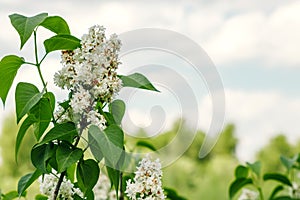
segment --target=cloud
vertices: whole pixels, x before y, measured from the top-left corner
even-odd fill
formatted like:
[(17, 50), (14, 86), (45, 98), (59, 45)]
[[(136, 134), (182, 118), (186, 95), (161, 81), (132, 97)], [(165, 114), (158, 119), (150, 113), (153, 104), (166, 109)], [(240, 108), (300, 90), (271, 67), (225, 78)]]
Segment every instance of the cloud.
[(258, 10), (238, 14), (226, 19), (223, 18), (223, 23), (216, 31), (212, 33), (209, 39), (205, 43), (206, 50), (216, 63), (222, 65), (233, 65), (234, 63), (245, 62), (252, 60), (261, 61), (266, 65), (271, 66), (279, 66), (283, 67), (292, 66), (299, 66), (300, 62), (300, 58), (298, 55), (298, 47), (300, 43), (300, 14), (298, 11), (300, 8), (300, 2), (293, 2), (282, 6), (269, 13)]
[[(252, 159), (256, 151), (268, 142), (269, 139), (277, 134), (282, 133), (286, 134), (290, 141), (294, 141), (299, 140), (297, 136), (300, 132), (300, 128), (298, 125), (298, 120), (300, 116), (300, 98), (289, 97), (285, 96), (278, 92), (274, 91), (263, 92), (257, 91), (249, 91), (228, 89), (225, 90), (226, 98), (226, 123), (234, 123), (236, 126), (236, 133), (239, 140), (238, 152), (238, 157), (243, 160), (247, 160)], [(210, 122), (211, 110), (211, 104), (210, 99), (208, 96), (201, 101), (199, 108), (200, 112), (203, 116), (207, 116), (200, 124), (201, 128), (207, 131), (208, 126)]]
[[(300, 65), (299, 49), (300, 39), (300, 1), (272, 1), (274, 0), (260, 1), (235, 1), (229, 6), (220, 1), (200, 1), (196, 2), (178, 1), (156, 1), (152, 4), (148, 4), (143, 1), (110, 1), (102, 2), (93, 0), (88, 3), (81, 1), (62, 1), (54, 0), (49, 2), (37, 1), (5, 1), (0, 5), (0, 23), (2, 27), (0, 34), (0, 56), (18, 52), (19, 43), (15, 44), (19, 37), (11, 25), (7, 16), (12, 13), (17, 12), (27, 15), (33, 15), (43, 11), (63, 16), (69, 22), (72, 33), (78, 37), (87, 31), (87, 28), (95, 24), (105, 25), (109, 33), (114, 32), (120, 33), (134, 29), (147, 27), (166, 28), (183, 33), (201, 44), (218, 66), (235, 65), (248, 62), (261, 63), (266, 66), (288, 67)], [(300, 102), (298, 98), (285, 97), (280, 93), (272, 91), (263, 92), (226, 89), (227, 103), (227, 122), (234, 122), (237, 126), (237, 132), (241, 142), (239, 156), (245, 158), (251, 157), (253, 151), (264, 144), (271, 136), (281, 131), (287, 134), (291, 138), (295, 138), (300, 129), (296, 125), (299, 118), (300, 108)], [(63, 98), (66, 94), (53, 86), (52, 79), (54, 72), (60, 68), (59, 60), (52, 57), (44, 64), (43, 69), (50, 86), (55, 94), (59, 94), (59, 99)], [(202, 129), (207, 129), (209, 123), (211, 108), (209, 104), (209, 96), (200, 102), (200, 124)], [(18, 73), (17, 80), (28, 81), (40, 85), (40, 80), (32, 78), (32, 74), (37, 72), (34, 68), (26, 67)], [(145, 113), (134, 110), (131, 115), (138, 125), (147, 126), (150, 122), (147, 116), (141, 120)], [(30, 42), (21, 53), (27, 57), (32, 56), (32, 52), (27, 51), (31, 46)], [(8, 102), (14, 102), (12, 89), (9, 94)], [(7, 113), (0, 105), (0, 117)], [(14, 103), (10, 103), (8, 111), (13, 110)], [(44, 32), (41, 36), (47, 36)], [(15, 81), (13, 88), (17, 85)], [(172, 119), (177, 117), (172, 115)]]

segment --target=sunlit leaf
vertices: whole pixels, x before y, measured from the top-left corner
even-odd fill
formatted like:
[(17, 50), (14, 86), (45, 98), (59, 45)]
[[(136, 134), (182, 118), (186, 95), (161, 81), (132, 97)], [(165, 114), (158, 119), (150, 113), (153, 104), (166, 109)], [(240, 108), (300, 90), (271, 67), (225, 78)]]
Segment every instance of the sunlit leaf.
[(39, 92), (38, 88), (34, 85), (30, 83), (21, 82), (17, 85), (15, 94), (16, 108), (17, 122), (19, 122), (23, 116), (29, 112), (31, 108), (37, 104), (41, 98), (43, 94)]
[(48, 16), (40, 25), (53, 32), (57, 34), (70, 34), (70, 30), (68, 25), (67, 23), (62, 17), (58, 16)]
[(79, 47), (80, 47), (80, 40), (77, 38), (71, 35), (62, 34), (60, 35), (56, 35), (44, 41), (44, 44), (46, 52), (49, 53), (53, 51), (60, 50), (73, 50)]
[(7, 95), (8, 93), (19, 68), (20, 68), (23, 63), (24, 65), (24, 60), (21, 58), (17, 56), (13, 55), (9, 55), (2, 58), (2, 60), (0, 62), (0, 72), (1, 70), (0, 77), (0, 89), (1, 87), (0, 93), (0, 97), (2, 100), (2, 101), (4, 105), (7, 97)]
[(139, 73), (135, 73), (127, 76), (123, 75), (119, 75), (119, 77), (122, 81), (123, 85), (123, 87), (130, 87), (142, 89), (150, 90), (159, 92), (145, 76)]
[(17, 31), (20, 37), (21, 42), (21, 46), (20, 49), (21, 49), (30, 37), (32, 34), (34, 30), (40, 23), (44, 21), (44, 19), (49, 15), (46, 13), (42, 13), (32, 17), (28, 17), (18, 14), (13, 14), (9, 16), (12, 24), (13, 26)]

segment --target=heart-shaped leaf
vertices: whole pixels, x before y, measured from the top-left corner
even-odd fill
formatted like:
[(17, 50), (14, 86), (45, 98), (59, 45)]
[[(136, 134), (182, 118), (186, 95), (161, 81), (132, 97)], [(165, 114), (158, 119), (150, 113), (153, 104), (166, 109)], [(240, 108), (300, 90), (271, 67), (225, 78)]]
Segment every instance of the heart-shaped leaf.
[(21, 43), (21, 45), (20, 50), (28, 40), (32, 34), (35, 28), (41, 23), (45, 20), (48, 15), (47, 13), (42, 13), (32, 17), (28, 17), (18, 14), (13, 14), (9, 16), (10, 19), (13, 26), (17, 31), (20, 37)]
[(100, 171), (99, 167), (97, 162), (91, 159), (87, 159), (89, 160), (83, 160), (79, 162), (77, 168), (76, 172), (76, 176), (78, 181), (78, 185), (83, 192), (85, 193), (90, 190), (94, 187), (98, 180), (99, 175)]

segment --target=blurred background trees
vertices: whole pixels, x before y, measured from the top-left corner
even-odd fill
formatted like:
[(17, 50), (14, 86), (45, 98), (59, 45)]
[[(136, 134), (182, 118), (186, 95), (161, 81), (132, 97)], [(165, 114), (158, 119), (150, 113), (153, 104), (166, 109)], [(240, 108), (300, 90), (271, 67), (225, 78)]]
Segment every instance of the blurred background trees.
[[(15, 157), (15, 144), (16, 138), (19, 128), (16, 124), (16, 119), (12, 115), (4, 120), (3, 127), (0, 134), (0, 149), (1, 157), (0, 155), (1, 160), (0, 171), (0, 188), (3, 193), (13, 190), (17, 190), (17, 184), (19, 179), (24, 175), (33, 171), (34, 169), (31, 163), (30, 153), (35, 141), (32, 130), (29, 130), (24, 138), (23, 142), (20, 149), (18, 158), (18, 162), (16, 162)], [(36, 186), (33, 190), (36, 190)]]
[[(164, 186), (176, 189), (180, 195), (187, 197), (189, 199), (227, 199), (228, 189), (230, 183), (233, 179), (235, 167), (239, 162), (236, 156), (236, 148), (238, 144), (238, 140), (235, 133), (235, 127), (232, 123), (225, 126), (225, 127), (216, 145), (211, 153), (203, 159), (198, 158), (199, 151), (205, 137), (205, 133), (199, 130), (189, 148), (180, 159), (164, 169), (163, 180)], [(4, 121), (0, 136), (0, 148), (2, 161), (0, 167), (0, 187), (3, 192), (6, 192), (17, 189), (17, 183), (20, 177), (28, 173), (34, 171), (30, 161), (30, 152), (35, 140), (31, 129), (28, 131), (21, 147), (18, 159), (18, 163), (15, 162), (14, 152), (16, 136), (19, 128), (16, 124), (16, 120), (12, 117), (8, 117)], [(262, 162), (264, 171), (283, 171), (280, 161), (280, 155), (291, 156), (300, 151), (300, 143), (292, 145), (283, 134), (279, 135), (271, 139), (267, 145), (258, 152), (256, 158)], [(183, 137), (186, 134), (192, 134), (182, 120), (178, 120), (170, 130), (150, 139), (144, 139), (149, 142), (158, 149), (166, 145), (178, 134), (178, 129), (185, 133), (179, 137)], [(127, 145), (132, 147), (139, 140), (134, 137), (127, 138)], [(140, 130), (136, 135), (146, 135), (144, 130)], [(38, 186), (33, 187), (34, 194), (37, 194)], [(177, 145), (181, 145), (180, 141), (185, 138), (181, 138)]]

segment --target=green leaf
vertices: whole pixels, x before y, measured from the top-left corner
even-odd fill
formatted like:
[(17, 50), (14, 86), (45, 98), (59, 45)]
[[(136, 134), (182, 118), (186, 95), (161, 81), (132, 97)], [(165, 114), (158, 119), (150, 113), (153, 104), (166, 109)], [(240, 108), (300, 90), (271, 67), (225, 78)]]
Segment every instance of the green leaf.
[(143, 89), (155, 91), (159, 92), (151, 83), (145, 76), (139, 73), (135, 73), (127, 76), (121, 75), (119, 75), (119, 77), (122, 81), (123, 85), (123, 87), (130, 87)]
[(72, 182), (74, 182), (75, 178), (76, 163), (75, 163), (67, 168), (67, 175), (68, 179)]
[(44, 41), (44, 44), (46, 52), (49, 53), (53, 51), (60, 50), (73, 50), (79, 47), (80, 47), (80, 40), (77, 38), (71, 35), (66, 35), (62, 34), (60, 35), (56, 35)]
[(88, 134), (88, 141), (90, 149), (94, 157), (97, 161), (101, 161), (103, 158), (103, 153), (102, 153), (100, 148), (97, 142), (92, 136), (91, 134)]
[(32, 115), (28, 115), (28, 116), (23, 122), (20, 128), (19, 129), (16, 140), (15, 149), (15, 160), (17, 161), (18, 154), (21, 143), (28, 129), (32, 124), (36, 122), (36, 120), (34, 116)]
[(39, 140), (44, 133), (45, 131), (48, 127), (52, 118), (52, 109), (50, 105), (49, 100), (46, 98), (41, 98), (39, 102), (30, 110), (30, 113), (34, 115), (37, 120), (35, 124), (34, 122), (34, 133), (37, 140)]
[(56, 152), (56, 158), (58, 165), (58, 172), (60, 173), (64, 171), (69, 167), (75, 163), (82, 157), (83, 153), (83, 152), (81, 149), (77, 148), (72, 148), (69, 146), (64, 144), (60, 144)]
[(232, 199), (237, 192), (243, 187), (248, 184), (252, 184), (253, 183), (252, 179), (246, 178), (239, 178), (237, 179), (230, 185), (229, 192), (230, 199)]
[(56, 149), (52, 143), (48, 143), (50, 144), (42, 144), (44, 145), (34, 147), (31, 152), (31, 160), (33, 165), (38, 169), (44, 173), (48, 173), (47, 166), (48, 161), (52, 158), (55, 153)]
[(18, 192), (20, 198), (21, 196), (26, 190), (35, 180), (39, 178), (39, 177), (42, 173), (42, 172), (38, 170), (34, 171), (36, 172), (30, 173), (22, 177), (21, 178), (18, 183)]
[(94, 200), (94, 196), (90, 197), (87, 196), (90, 194), (86, 194), (85, 196), (85, 199), (82, 198), (76, 194), (73, 196), (73, 200)]
[(91, 159), (87, 159), (89, 160), (82, 160), (78, 163), (76, 172), (76, 176), (78, 181), (78, 185), (82, 192), (85, 193), (93, 188), (95, 185), (97, 183), (100, 171), (99, 167), (96, 161), (95, 161)]
[(57, 125), (50, 130), (45, 136), (39, 145), (40, 145), (44, 144), (53, 140), (59, 139), (64, 140), (69, 140), (72, 138), (77, 135), (77, 131), (74, 123), (70, 122), (65, 122), (67, 123), (59, 124)]
[(279, 197), (274, 198), (271, 200), (296, 200), (298, 199), (294, 199), (288, 196), (281, 196)]
[(67, 110), (70, 106), (70, 100), (67, 100), (61, 103), (58, 104), (65, 110)]
[(187, 200), (187, 199), (181, 196), (179, 196), (175, 190), (168, 188), (164, 188), (164, 192), (166, 193), (167, 199), (176, 200)]
[(29, 17), (23, 16), (19, 14), (13, 14), (9, 16), (12, 24), (13, 26), (17, 31), (20, 37), (21, 43), (21, 45), (20, 50), (28, 40), (32, 34), (34, 30), (38, 25), (44, 21), (44, 19), (49, 15), (46, 13), (42, 13), (35, 16), (31, 17)]
[(287, 169), (289, 171), (296, 163), (298, 159), (299, 155), (298, 154), (296, 155), (291, 159), (287, 157), (283, 156), (280, 156), (280, 159), (283, 164)]
[(154, 151), (158, 150), (150, 143), (145, 141), (139, 141), (136, 143), (136, 147), (137, 146), (145, 147), (153, 151)]
[(103, 112), (103, 114), (102, 114), (104, 117), (106, 121), (107, 125), (111, 125), (116, 124), (115, 120), (113, 116), (110, 112)]
[(253, 163), (248, 163), (247, 161), (247, 165), (259, 178), (260, 176), (261, 166), (261, 162), (259, 161), (256, 162), (252, 164)]
[(265, 180), (274, 180), (286, 185), (291, 186), (292, 186), (292, 184), (289, 179), (285, 176), (281, 174), (275, 173), (268, 173), (264, 175), (263, 178)]
[(0, 77), (0, 89), (1, 87), (0, 94), (0, 98), (1, 98), (4, 105), (7, 97), (7, 95), (12, 85), (14, 79), (16, 75), (18, 70), (24, 62), (25, 61), (21, 58), (17, 56), (13, 55), (9, 55), (2, 58), (2, 60), (0, 62), (0, 72), (1, 70)]
[(235, 169), (235, 177), (238, 178), (247, 178), (248, 176), (249, 169), (247, 167), (240, 165)]
[(280, 185), (276, 187), (272, 192), (269, 199), (272, 199), (270, 200), (275, 199), (273, 198), (277, 195), (275, 194), (279, 194), (277, 193), (281, 191), (285, 188), (281, 185)]
[(39, 194), (35, 196), (35, 200), (48, 200), (48, 197), (40, 194)]
[(39, 92), (38, 88), (34, 85), (30, 83), (19, 82), (16, 88), (15, 96), (16, 106), (17, 123), (19, 123), (19, 122), (23, 116), (29, 112), (32, 107), (38, 103), (41, 98), (43, 94)]
[(121, 156), (123, 151), (124, 139), (124, 134), (122, 130), (116, 125), (112, 125), (107, 127), (104, 131), (102, 131), (96, 126), (92, 125), (89, 129), (89, 135), (96, 141), (98, 146), (103, 154), (104, 158), (108, 160), (113, 166), (114, 167), (116, 166)]
[[(18, 198), (19, 196), (17, 191), (12, 191), (10, 192), (5, 194), (3, 198), (3, 200), (10, 200)], [(1, 200), (1, 195), (0, 198)]]
[(68, 25), (67, 23), (62, 17), (58, 16), (49, 16), (39, 25), (57, 34), (70, 34), (70, 30)]
[(109, 109), (110, 113), (112, 113), (114, 120), (118, 126), (119, 124), (120, 126), (123, 117), (125, 113), (125, 104), (122, 100), (118, 99), (116, 100), (115, 100), (109, 105)]
[(56, 103), (54, 94), (52, 92), (49, 92), (45, 93), (43, 97), (47, 99), (49, 103), (49, 105), (51, 109), (52, 112), (54, 112), (55, 107), (55, 103)]
[(120, 171), (119, 171), (108, 166), (106, 166), (107, 172), (109, 177), (112, 184), (114, 185), (117, 197), (118, 200), (119, 185), (120, 175)]

